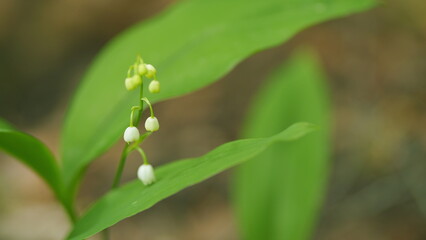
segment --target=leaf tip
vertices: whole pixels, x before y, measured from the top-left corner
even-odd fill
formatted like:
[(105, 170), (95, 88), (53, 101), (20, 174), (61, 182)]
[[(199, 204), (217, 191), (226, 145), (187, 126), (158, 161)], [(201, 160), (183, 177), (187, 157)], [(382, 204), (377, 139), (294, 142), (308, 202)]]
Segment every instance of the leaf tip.
[(318, 126), (314, 124), (307, 122), (299, 122), (292, 125), (280, 133), (273, 137), (273, 140), (278, 141), (291, 141), (296, 140), (304, 136), (313, 131), (314, 131), (318, 130)]

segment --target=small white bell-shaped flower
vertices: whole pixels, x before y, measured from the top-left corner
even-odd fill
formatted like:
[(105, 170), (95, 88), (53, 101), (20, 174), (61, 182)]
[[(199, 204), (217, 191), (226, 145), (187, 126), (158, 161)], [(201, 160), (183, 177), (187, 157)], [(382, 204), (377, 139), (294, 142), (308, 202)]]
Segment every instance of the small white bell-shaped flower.
[(140, 139), (140, 134), (137, 128), (133, 126), (131, 126), (127, 128), (124, 133), (124, 140), (128, 143), (134, 142)]
[(157, 118), (155, 117), (148, 117), (145, 122), (145, 129), (148, 131), (153, 132), (159, 130), (159, 123)]
[(144, 185), (148, 185), (153, 183), (155, 180), (155, 176), (153, 167), (149, 164), (144, 164), (140, 166), (137, 172), (138, 177), (142, 182)]
[(146, 77), (151, 78), (153, 78), (155, 76), (156, 72), (156, 70), (154, 66), (150, 64), (145, 64), (146, 70), (147, 70), (146, 75)]
[(160, 92), (160, 82), (158, 80), (155, 80), (151, 81), (148, 88), (151, 93), (156, 93)]

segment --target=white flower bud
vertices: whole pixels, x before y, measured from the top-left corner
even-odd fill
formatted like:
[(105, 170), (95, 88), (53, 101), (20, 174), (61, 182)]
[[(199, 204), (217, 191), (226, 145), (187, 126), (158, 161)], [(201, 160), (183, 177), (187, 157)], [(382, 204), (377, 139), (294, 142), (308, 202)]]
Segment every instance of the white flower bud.
[(144, 164), (140, 166), (137, 172), (138, 177), (142, 182), (144, 185), (148, 185), (153, 183), (155, 180), (154, 170), (152, 166), (149, 164)]
[(153, 65), (149, 64), (145, 64), (146, 70), (147, 70), (146, 75), (146, 77), (151, 78), (153, 78), (155, 76), (156, 72), (156, 70)]
[(147, 73), (147, 69), (145, 64), (143, 63), (142, 63), (138, 65), (138, 71), (140, 75), (145, 75)]
[(125, 86), (128, 91), (132, 90), (136, 88), (140, 85), (141, 85), (142, 81), (140, 76), (138, 75), (134, 75), (134, 76), (130, 78), (126, 78), (125, 82)]
[(159, 123), (157, 118), (155, 117), (148, 117), (146, 121), (145, 122), (145, 128), (148, 132), (149, 131), (153, 132), (158, 130), (159, 128)]
[(134, 142), (140, 139), (140, 134), (137, 128), (135, 127), (129, 127), (125, 130), (124, 135), (124, 140), (128, 143)]
[(152, 80), (154, 81), (150, 81), (152, 82), (150, 83), (148, 88), (151, 93), (156, 93), (160, 92), (160, 82), (157, 80)]

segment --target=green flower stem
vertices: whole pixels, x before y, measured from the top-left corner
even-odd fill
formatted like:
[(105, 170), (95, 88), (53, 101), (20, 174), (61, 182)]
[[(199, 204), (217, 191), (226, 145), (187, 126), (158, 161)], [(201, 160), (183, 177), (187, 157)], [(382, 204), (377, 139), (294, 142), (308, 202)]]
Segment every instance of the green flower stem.
[(135, 110), (140, 110), (140, 106), (134, 106), (131, 108), (130, 123), (130, 127), (131, 127), (135, 126), (133, 125), (134, 113)]
[[(139, 144), (143, 142), (146, 138), (152, 134), (152, 132), (147, 132), (141, 136), (138, 141), (135, 142), (130, 145), (126, 144), (123, 150), (121, 155), (119, 164), (116, 171), (112, 186), (111, 185), (111, 190), (116, 188), (119, 186), (126, 161), (128, 154), (135, 149), (140, 149)], [(109, 228), (107, 228), (102, 231), (103, 239), (105, 240), (109, 240)], [(146, 156), (144, 152), (142, 150), (144, 162), (147, 163)]]
[(137, 60), (138, 64), (144, 64), (144, 62), (140, 55), (138, 55)]
[[(130, 145), (125, 145), (121, 155), (119, 164), (116, 172), (115, 175), (111, 189), (114, 189), (118, 187), (121, 179), (122, 174), (127, 157), (130, 152), (134, 150), (139, 148), (139, 144), (143, 142), (146, 138), (152, 134), (152, 132), (147, 132), (141, 136), (138, 141)], [(144, 160), (145, 162), (146, 157), (146, 155)]]
[(147, 160), (146, 154), (145, 153), (140, 147), (136, 147), (136, 150), (140, 153), (143, 160), (144, 164), (149, 164)]
[[(127, 157), (130, 152), (136, 148), (138, 148), (139, 144), (143, 142), (152, 132), (147, 132), (139, 138), (139, 140), (130, 145), (125, 145), (123, 149), (117, 169), (111, 188), (111, 190), (116, 188), (119, 186), (121, 178), (123, 172)], [(142, 115), (144, 102), (143, 100), (143, 91), (144, 83), (143, 85), (143, 78), (140, 88), (140, 93), (139, 100), (140, 98), (139, 106), (132, 107), (130, 119), (130, 126), (138, 126)], [(134, 74), (138, 74), (138, 62), (142, 62), (142, 58), (138, 57), (137, 62), (133, 66)], [(108, 228), (103, 231), (103, 240), (109, 240), (109, 232)], [(134, 111), (138, 109), (138, 114), (134, 122)], [(130, 67), (128, 74), (131, 72), (132, 67)], [(146, 157), (145, 155), (144, 161), (146, 161)], [(149, 103), (150, 109), (151, 107)], [(151, 111), (152, 113), (152, 108)]]
[(133, 70), (134, 66), (135, 65), (131, 65), (129, 68), (127, 73), (127, 77), (130, 77), (131, 75), (131, 71)]
[(116, 172), (115, 175), (113, 183), (111, 187), (111, 189), (113, 189), (117, 188), (120, 182), (122, 174), (127, 157), (129, 152), (128, 149), (129, 145), (125, 145), (124, 149), (123, 149), (118, 167)]
[(153, 119), (154, 115), (154, 114), (152, 106), (148, 99), (146, 97), (142, 97), (141, 100), (142, 101), (146, 102), (149, 107), (151, 116)]
[(140, 98), (139, 96), (140, 101), (139, 104), (140, 108), (138, 112), (138, 115), (136, 119), (136, 125), (138, 125), (141, 118), (141, 117), (143, 110), (144, 101), (142, 100), (143, 96), (143, 88), (144, 84), (143, 83), (143, 79), (142, 82), (140, 89)]

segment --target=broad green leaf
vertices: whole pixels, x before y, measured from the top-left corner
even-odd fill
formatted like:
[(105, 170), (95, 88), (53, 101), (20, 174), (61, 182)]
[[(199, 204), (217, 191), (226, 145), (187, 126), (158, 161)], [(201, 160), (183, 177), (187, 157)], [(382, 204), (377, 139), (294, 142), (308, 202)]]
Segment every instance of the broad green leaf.
[(244, 133), (244, 137), (266, 137), (296, 121), (309, 121), (317, 125), (320, 130), (313, 133), (298, 141), (289, 143), (276, 143), (254, 159), (240, 166), (235, 176), (234, 194), (235, 206), (243, 240), (256, 240), (261, 239), (276, 240), (287, 239), (298, 240), (311, 239), (311, 234), (323, 197), (327, 173), (329, 153), (329, 115), (328, 96), (326, 91), (324, 77), (318, 65), (311, 55), (306, 53), (297, 55), (288, 63), (277, 70), (256, 98), (247, 122)]
[(159, 168), (156, 172), (157, 181), (153, 184), (147, 187), (137, 180), (129, 183), (120, 188), (109, 193), (100, 199), (76, 224), (68, 239), (77, 240), (84, 239), (124, 219), (147, 209), (163, 199), (176, 193), (185, 188), (195, 184), (231, 167), (243, 162), (257, 155), (276, 142), (289, 141), (296, 140), (314, 129), (314, 125), (307, 123), (297, 123), (278, 134), (268, 138), (248, 139), (231, 142), (222, 145), (205, 155), (200, 157), (176, 161)]
[(43, 178), (52, 189), (58, 198), (61, 199), (61, 187), (62, 179), (59, 173), (59, 169), (54, 157), (48, 148), (39, 140), (29, 135), (15, 129), (8, 123), (0, 118), (0, 149), (15, 157), (36, 172), (39, 176)]
[(214, 1), (196, 0), (188, 0), (179, 3), (151, 21), (136, 25), (118, 36), (105, 47), (88, 70), (68, 112), (62, 136), (62, 156), (64, 163), (64, 174), (66, 182), (72, 190), (78, 180), (79, 175), (89, 162), (112, 146), (121, 136), (128, 123), (130, 108), (138, 102), (138, 92), (127, 93), (124, 87), (124, 80), (128, 66), (132, 64), (137, 54), (141, 54), (146, 62), (154, 64), (158, 70), (158, 77), (162, 85), (162, 93), (149, 97), (152, 103), (191, 92), (213, 82), (228, 72), (243, 59), (256, 52), (282, 43), (299, 31), (313, 24), (370, 8), (375, 4), (374, 0), (345, 1), (341, 0), (270, 0), (266, 1), (242, 0), (218, 0)]

